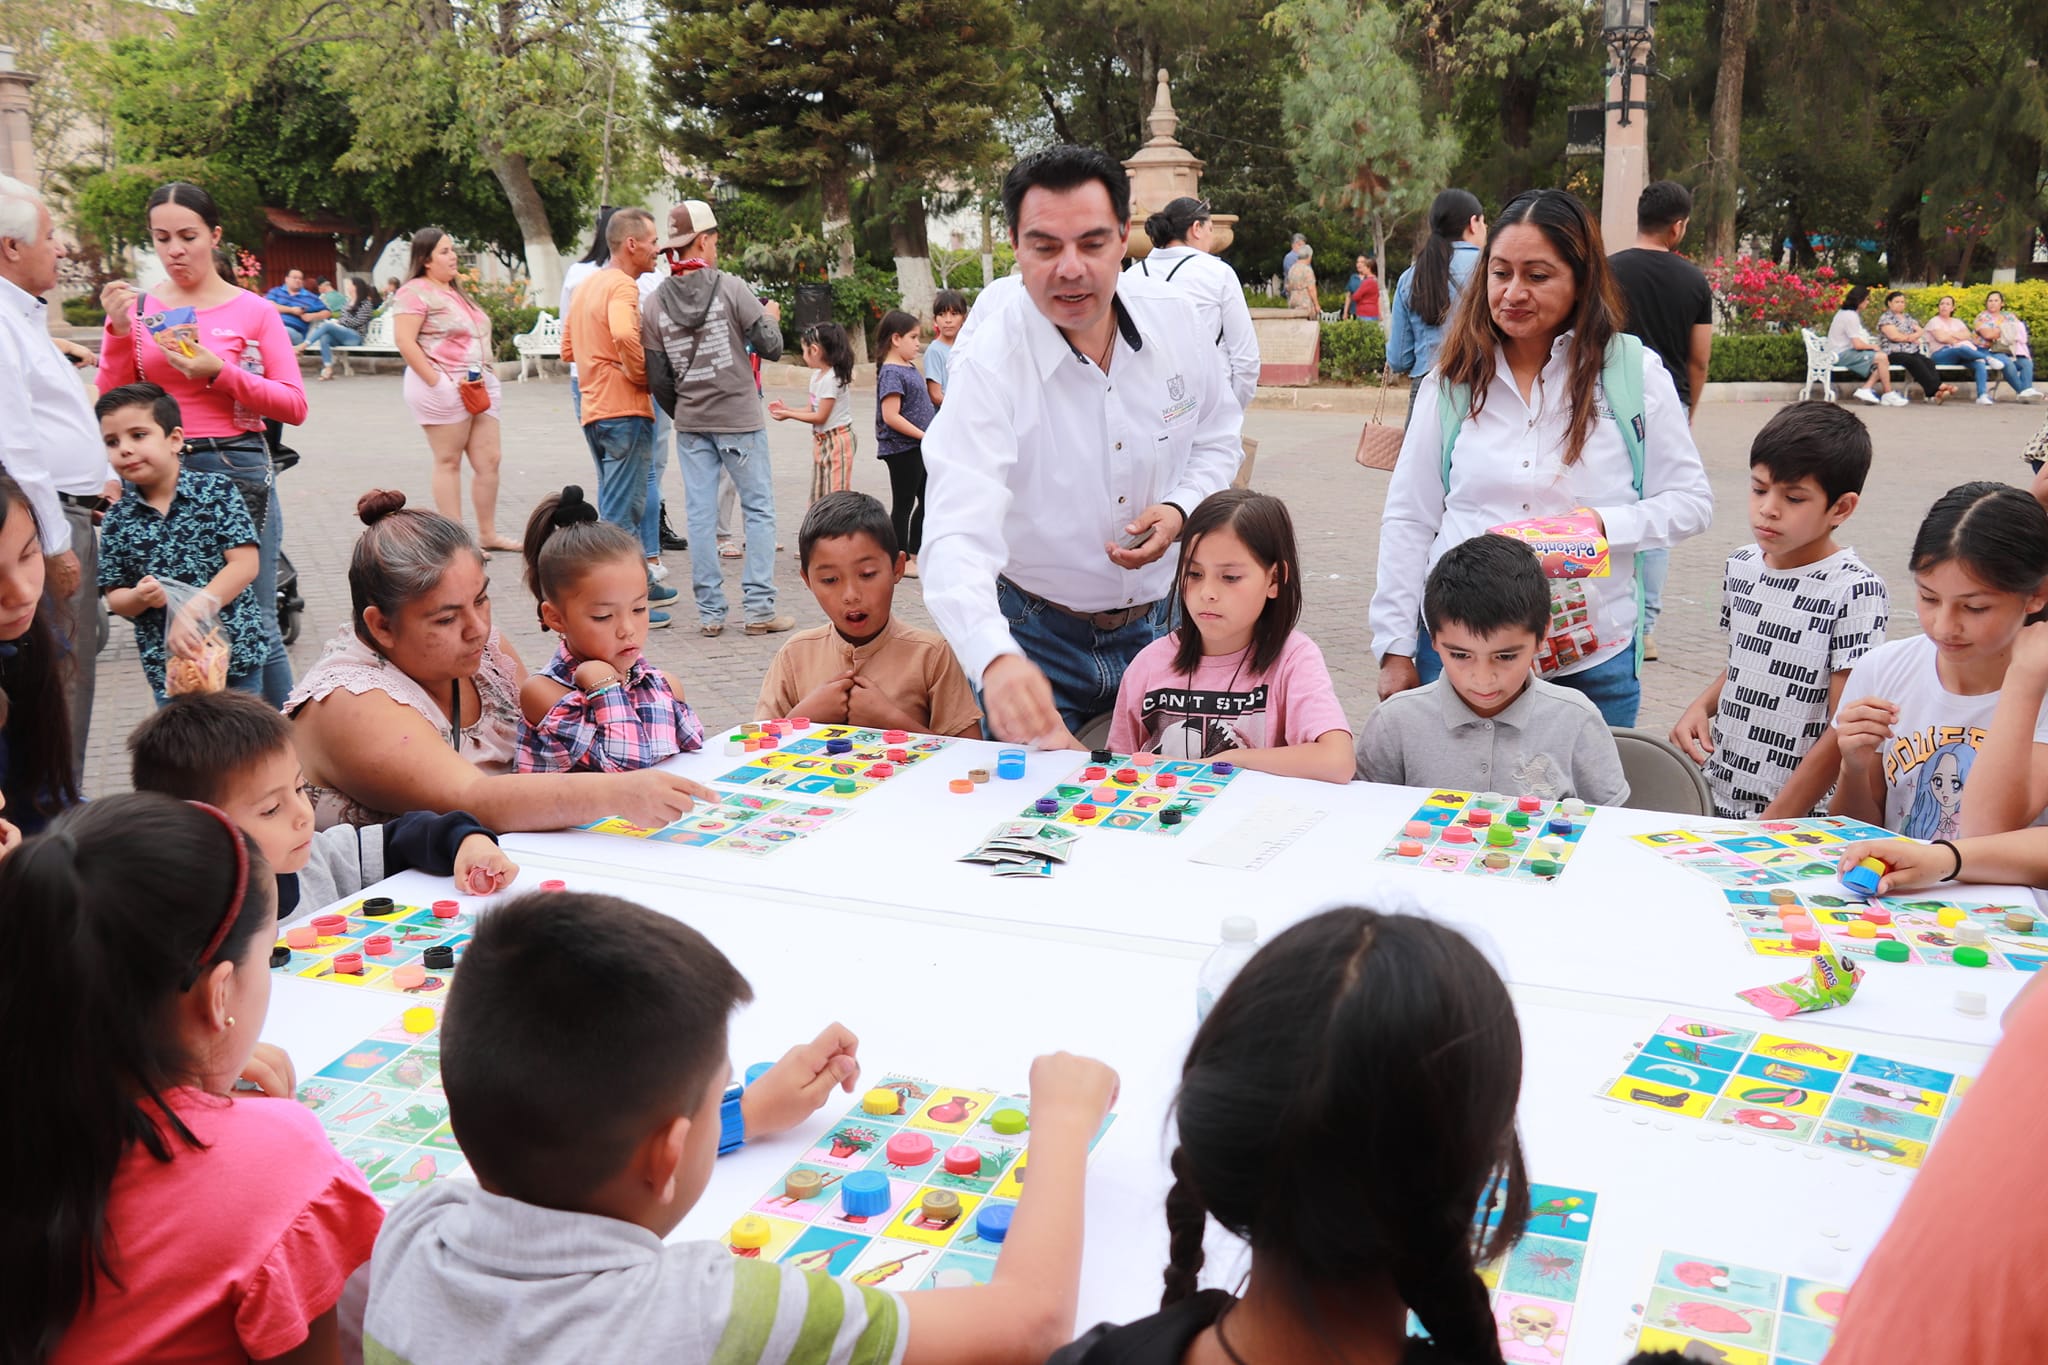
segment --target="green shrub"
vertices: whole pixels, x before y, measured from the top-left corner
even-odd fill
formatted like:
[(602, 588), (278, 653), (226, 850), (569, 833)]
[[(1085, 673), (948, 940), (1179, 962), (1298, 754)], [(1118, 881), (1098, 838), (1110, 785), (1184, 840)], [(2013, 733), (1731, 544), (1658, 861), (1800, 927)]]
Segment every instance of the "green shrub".
[(90, 294), (64, 298), (61, 310), (67, 323), (74, 327), (98, 327), (104, 324), (104, 312), (97, 297)]
[(1799, 334), (1795, 333), (1715, 334), (1707, 373), (1709, 382), (1800, 382), (1807, 372), (1804, 345)]
[(1378, 323), (1363, 319), (1320, 323), (1320, 351), (1319, 378), (1339, 382), (1358, 382), (1378, 375), (1385, 365), (1386, 334)]
[(1264, 293), (1245, 287), (1243, 292), (1248, 308), (1285, 308), (1289, 305), (1284, 297)]
[[(2002, 293), (2006, 309), (2027, 325), (2030, 340), (2048, 344), (2048, 280), (2028, 280), (2000, 286), (1986, 285), (1959, 286), (1941, 285), (1907, 290), (1907, 311), (1924, 323), (1936, 314), (1940, 298), (1951, 293), (1957, 298), (1956, 315), (1968, 323), (1973, 323), (1988, 294), (1995, 291)], [(1873, 289), (1864, 313), (1867, 323), (1875, 332), (1878, 311), (1883, 309), (1884, 288)]]

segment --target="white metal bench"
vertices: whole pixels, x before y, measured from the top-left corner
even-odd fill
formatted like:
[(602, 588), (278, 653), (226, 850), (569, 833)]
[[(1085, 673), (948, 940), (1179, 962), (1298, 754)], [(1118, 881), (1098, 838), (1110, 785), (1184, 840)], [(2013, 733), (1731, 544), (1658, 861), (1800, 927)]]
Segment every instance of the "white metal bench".
[(353, 354), (368, 357), (399, 356), (395, 338), (393, 318), (388, 312), (373, 317), (369, 323), (362, 342), (353, 346), (336, 346), (334, 350), (339, 358), (344, 374), (353, 375), (350, 358)]
[(1805, 380), (1798, 398), (1803, 402), (1808, 400), (1815, 385), (1819, 385), (1827, 402), (1835, 402), (1836, 396), (1833, 375), (1838, 353), (1827, 345), (1826, 338), (1807, 328), (1801, 328), (1801, 335), (1805, 348), (1807, 363)]
[(515, 336), (514, 343), (520, 362), (517, 382), (525, 382), (529, 364), (533, 365), (537, 374), (544, 379), (547, 375), (547, 360), (560, 361), (563, 326), (560, 318), (542, 310), (530, 332)]

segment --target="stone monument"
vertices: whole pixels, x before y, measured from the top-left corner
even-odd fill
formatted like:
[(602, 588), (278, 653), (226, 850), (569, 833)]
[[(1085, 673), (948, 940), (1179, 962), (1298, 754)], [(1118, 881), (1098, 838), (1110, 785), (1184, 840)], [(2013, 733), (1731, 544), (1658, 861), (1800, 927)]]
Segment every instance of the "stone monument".
[(16, 69), (16, 50), (10, 46), (0, 46), (0, 173), (40, 189), (41, 180), (31, 140), (30, 118), (30, 89), (39, 77)]
[[(1133, 260), (1143, 260), (1154, 247), (1144, 229), (1145, 219), (1179, 197), (1198, 197), (1203, 163), (1174, 138), (1179, 121), (1171, 101), (1168, 69), (1160, 68), (1158, 72), (1154, 102), (1146, 120), (1150, 138), (1133, 157), (1123, 163), (1129, 173), (1131, 190), (1131, 217), (1127, 255)], [(1232, 243), (1237, 215), (1212, 214), (1211, 221), (1212, 238), (1208, 250), (1220, 255)]]

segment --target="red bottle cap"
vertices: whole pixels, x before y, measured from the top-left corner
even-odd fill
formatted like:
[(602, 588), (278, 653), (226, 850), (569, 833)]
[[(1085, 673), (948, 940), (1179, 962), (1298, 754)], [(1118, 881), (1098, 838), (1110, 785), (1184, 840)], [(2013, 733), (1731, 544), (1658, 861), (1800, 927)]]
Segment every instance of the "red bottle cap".
[(391, 937), (386, 933), (367, 936), (362, 942), (362, 951), (367, 956), (382, 956), (390, 954), (393, 946)]
[(347, 926), (345, 917), (338, 914), (325, 914), (312, 918), (311, 925), (320, 936), (327, 937), (336, 936), (345, 932)]
[(460, 912), (460, 907), (458, 901), (445, 899), (435, 901), (432, 906), (432, 915), (438, 919), (448, 919), (456, 917)]
[(974, 1175), (979, 1173), (982, 1159), (978, 1150), (968, 1144), (959, 1144), (948, 1149), (944, 1158), (944, 1167), (947, 1172), (958, 1175)]
[(561, 892), (566, 890), (566, 883), (559, 879), (549, 879), (541, 882), (538, 889), (543, 892)]
[(885, 1149), (887, 1159), (890, 1164), (901, 1166), (917, 1166), (930, 1159), (935, 1149), (932, 1140), (921, 1132), (905, 1130), (897, 1133), (887, 1141)]
[(344, 952), (335, 954), (332, 960), (332, 970), (336, 975), (361, 975), (363, 971), (363, 958), (360, 952)]

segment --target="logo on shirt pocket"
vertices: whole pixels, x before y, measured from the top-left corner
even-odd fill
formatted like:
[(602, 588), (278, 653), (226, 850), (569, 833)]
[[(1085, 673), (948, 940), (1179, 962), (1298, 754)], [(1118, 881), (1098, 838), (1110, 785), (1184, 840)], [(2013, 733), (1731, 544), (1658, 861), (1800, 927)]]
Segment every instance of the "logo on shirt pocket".
[(1184, 377), (1177, 373), (1168, 380), (1167, 389), (1169, 399), (1177, 404), (1185, 397), (1185, 384)]

